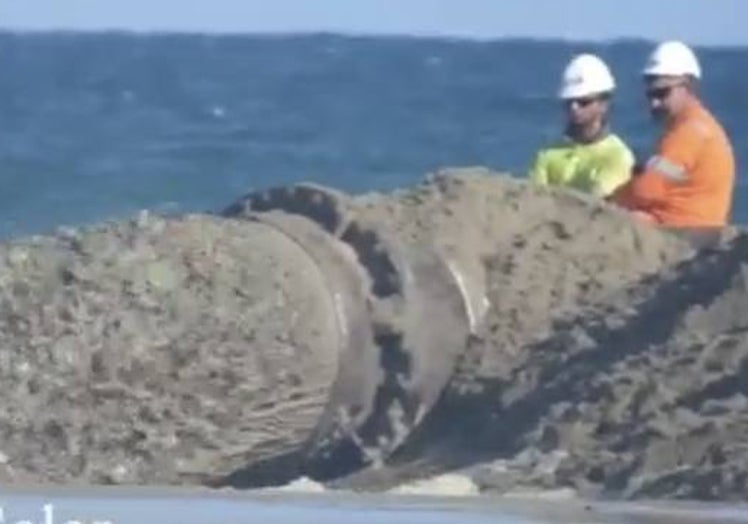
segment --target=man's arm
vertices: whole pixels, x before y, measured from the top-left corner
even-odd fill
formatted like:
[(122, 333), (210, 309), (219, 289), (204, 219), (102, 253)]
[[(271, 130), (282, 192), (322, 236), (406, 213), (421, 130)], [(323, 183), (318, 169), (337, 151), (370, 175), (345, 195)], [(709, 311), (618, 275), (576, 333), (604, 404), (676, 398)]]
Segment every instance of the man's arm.
[(634, 166), (635, 160), (633, 155), (629, 149), (622, 143), (619, 147), (612, 149), (600, 169), (602, 169), (593, 189), (593, 192), (598, 196), (605, 198), (610, 197), (617, 189), (625, 184), (630, 180)]
[(634, 207), (644, 208), (656, 205), (667, 198), (668, 188), (677, 184), (687, 183), (689, 175), (693, 168), (701, 148), (706, 138), (706, 134), (701, 125), (697, 122), (683, 124), (666, 135), (661, 142), (658, 153), (647, 162), (642, 173), (632, 179), (626, 191), (627, 199)]
[(536, 155), (529, 171), (528, 177), (535, 185), (544, 186), (549, 185), (546, 155), (541, 151), (536, 154)]

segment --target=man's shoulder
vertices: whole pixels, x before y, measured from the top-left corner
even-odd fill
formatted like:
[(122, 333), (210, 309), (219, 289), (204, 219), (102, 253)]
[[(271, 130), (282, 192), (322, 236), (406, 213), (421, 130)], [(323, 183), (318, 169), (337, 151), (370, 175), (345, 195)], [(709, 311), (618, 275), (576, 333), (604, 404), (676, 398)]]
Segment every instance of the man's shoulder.
[(605, 138), (601, 141), (609, 147), (626, 150), (630, 150), (626, 143), (617, 133), (611, 133)]
[(536, 157), (539, 159), (549, 160), (566, 156), (567, 153), (576, 147), (570, 140), (562, 138), (557, 138), (548, 141), (539, 148), (536, 153)]
[(726, 134), (722, 125), (717, 118), (708, 108), (699, 103), (694, 109), (688, 112), (684, 118), (677, 122), (672, 131), (679, 134), (687, 134), (697, 138), (706, 140), (714, 137)]
[(613, 154), (621, 155), (633, 160), (634, 155), (631, 149), (623, 139), (618, 135), (614, 133), (611, 133), (602, 141), (601, 146), (602, 146)]

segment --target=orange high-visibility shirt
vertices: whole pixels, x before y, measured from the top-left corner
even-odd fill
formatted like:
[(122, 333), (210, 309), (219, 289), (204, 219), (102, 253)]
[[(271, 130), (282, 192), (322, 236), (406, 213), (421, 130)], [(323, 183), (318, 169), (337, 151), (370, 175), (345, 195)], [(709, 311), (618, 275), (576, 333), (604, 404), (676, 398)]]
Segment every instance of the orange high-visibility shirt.
[(680, 227), (724, 226), (729, 218), (735, 181), (735, 163), (733, 151), (728, 137), (719, 122), (700, 103), (693, 103), (667, 129), (659, 142), (657, 154), (650, 158), (643, 173), (634, 177), (618, 191), (612, 200), (627, 208), (648, 213), (661, 225)]

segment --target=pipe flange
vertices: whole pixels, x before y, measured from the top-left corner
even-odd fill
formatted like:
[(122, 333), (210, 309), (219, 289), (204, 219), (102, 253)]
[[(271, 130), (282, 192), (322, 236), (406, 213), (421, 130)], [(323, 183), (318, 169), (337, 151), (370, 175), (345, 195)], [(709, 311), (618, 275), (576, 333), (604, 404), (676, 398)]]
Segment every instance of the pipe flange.
[(344, 193), (320, 185), (309, 183), (301, 183), (293, 185), (276, 187), (266, 190), (249, 193), (232, 204), (221, 212), (221, 216), (236, 217), (248, 216), (253, 213), (272, 211), (276, 210), (305, 217), (316, 223), (329, 233), (337, 237), (346, 227), (349, 219), (348, 204), (348, 198)]
[(378, 224), (363, 224), (354, 220), (340, 238), (352, 247), (369, 276), (371, 283), (370, 311), (374, 330), (374, 337), (381, 351), (381, 362), (384, 378), (377, 392), (373, 414), (365, 425), (355, 432), (354, 437), (365, 461), (374, 465), (380, 464), (404, 443), (408, 437), (435, 405), (453, 374), (459, 357), (464, 352), (471, 329), (468, 305), (449, 265), (431, 244), (403, 242), (396, 233), (388, 231)]
[[(330, 291), (344, 297), (340, 325), (350, 325), (356, 334), (344, 344), (338, 380), (327, 411), (309, 445), (306, 455), (312, 472), (335, 472), (336, 463), (380, 464), (403, 444), (434, 406), (454, 372), (459, 356), (464, 352), (471, 329), (475, 328), (475, 313), (464, 284), (450, 261), (445, 260), (432, 244), (406, 241), (380, 223), (363, 222), (355, 218), (347, 196), (334, 190), (313, 184), (300, 184), (249, 194), (225, 210), (223, 215), (260, 220), (278, 227), (298, 241), (313, 256), (328, 275)], [(363, 340), (372, 341), (363, 349), (355, 346)]]
[(307, 448), (302, 453), (305, 462), (318, 462), (341, 442), (347, 439), (371, 417), (374, 406), (374, 398), (382, 378), (379, 364), (380, 352), (375, 342), (367, 304), (368, 288), (366, 276), (356, 261), (356, 256), (347, 245), (336, 240), (314, 223), (304, 217), (279, 211), (271, 211), (259, 213), (245, 213), (244, 218), (262, 223), (278, 230), (301, 246), (318, 265), (333, 299), (341, 343), (337, 378), (333, 386), (327, 407), (308, 442)]

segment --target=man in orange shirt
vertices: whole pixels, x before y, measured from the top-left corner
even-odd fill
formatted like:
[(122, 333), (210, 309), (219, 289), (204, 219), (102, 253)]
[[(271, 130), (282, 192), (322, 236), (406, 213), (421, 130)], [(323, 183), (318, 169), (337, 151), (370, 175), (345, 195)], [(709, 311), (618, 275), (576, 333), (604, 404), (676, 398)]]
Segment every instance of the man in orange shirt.
[(701, 76), (700, 66), (692, 50), (681, 42), (671, 41), (657, 45), (644, 70), (647, 97), (653, 117), (664, 124), (664, 132), (659, 141), (656, 154), (650, 158), (640, 173), (635, 176), (612, 197), (613, 201), (630, 210), (637, 216), (659, 225), (680, 228), (720, 227), (726, 224), (729, 218), (735, 181), (735, 161), (730, 141), (721, 125), (699, 100), (696, 91), (697, 83)]

